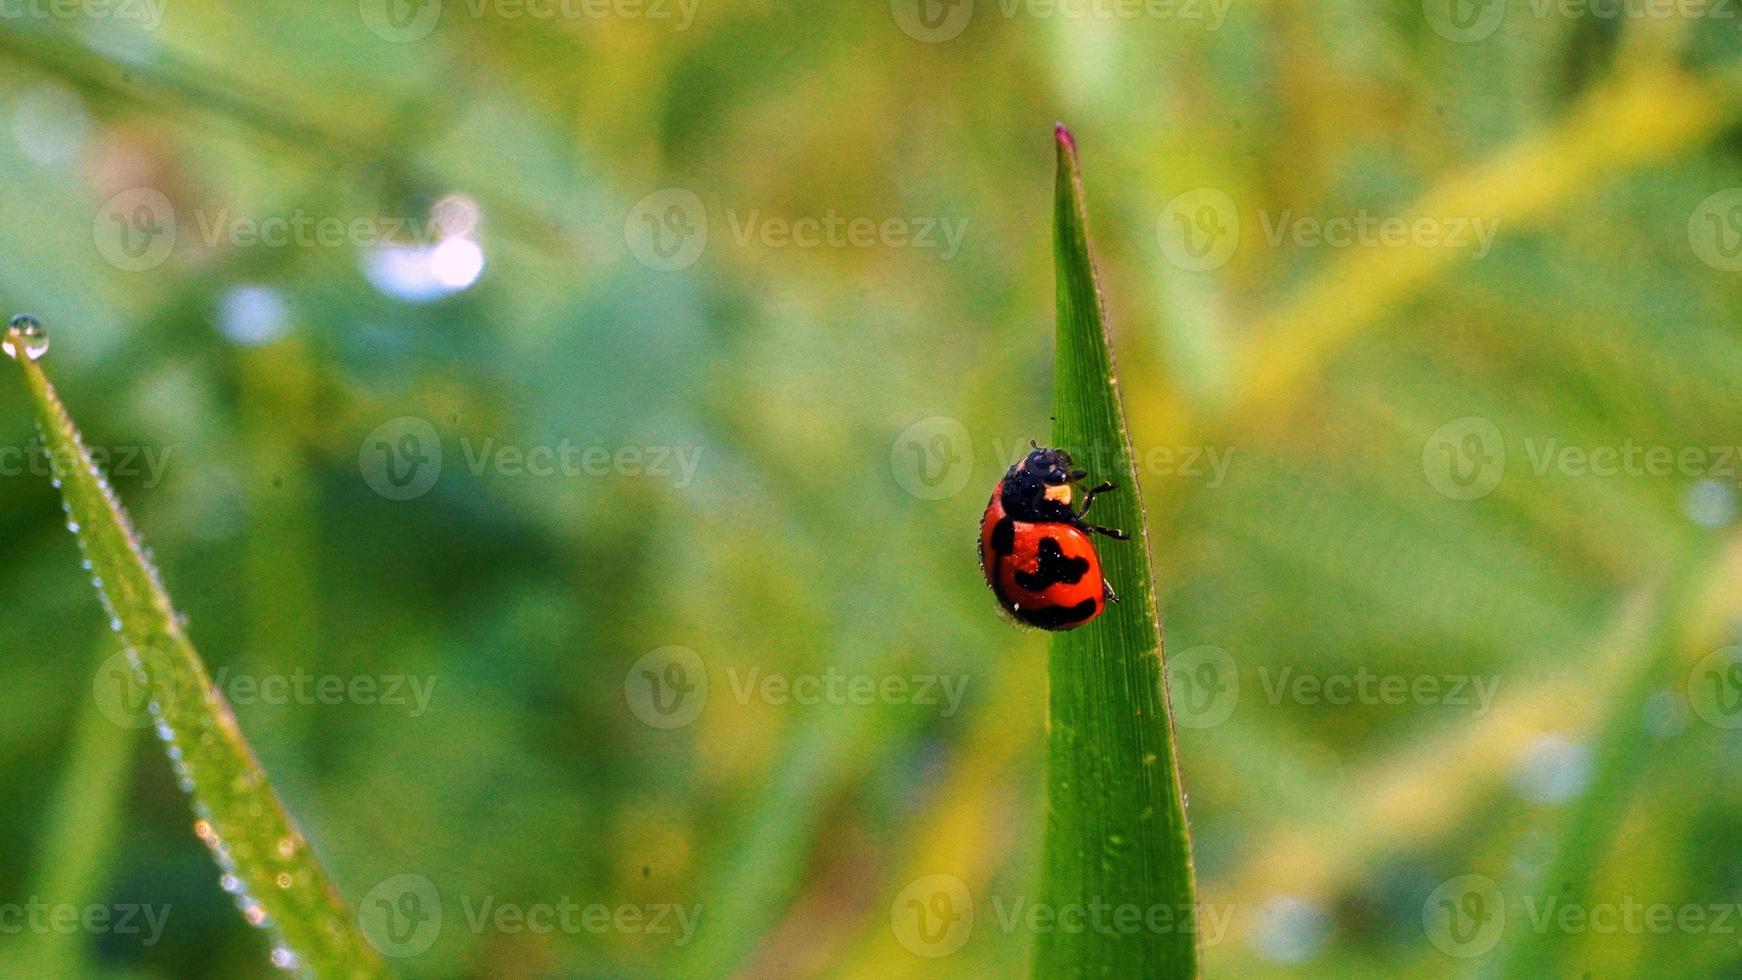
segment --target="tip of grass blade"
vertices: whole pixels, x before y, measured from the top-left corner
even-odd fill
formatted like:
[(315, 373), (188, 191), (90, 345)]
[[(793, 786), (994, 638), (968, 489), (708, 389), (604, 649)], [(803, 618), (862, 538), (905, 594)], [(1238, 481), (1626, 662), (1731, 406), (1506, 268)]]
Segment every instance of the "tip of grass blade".
[(1060, 122), (1054, 124), (1055, 137), (1061, 149), (1074, 154), (1076, 149), (1074, 138), (1069, 129), (1064, 123)]

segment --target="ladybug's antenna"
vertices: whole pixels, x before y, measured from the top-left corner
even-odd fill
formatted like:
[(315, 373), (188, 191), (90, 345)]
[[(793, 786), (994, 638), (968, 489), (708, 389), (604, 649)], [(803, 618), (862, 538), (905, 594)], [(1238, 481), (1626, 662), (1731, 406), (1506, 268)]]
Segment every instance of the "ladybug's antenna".
[(1032, 439), (1030, 441), (1031, 449), (1039, 449), (1037, 442)]

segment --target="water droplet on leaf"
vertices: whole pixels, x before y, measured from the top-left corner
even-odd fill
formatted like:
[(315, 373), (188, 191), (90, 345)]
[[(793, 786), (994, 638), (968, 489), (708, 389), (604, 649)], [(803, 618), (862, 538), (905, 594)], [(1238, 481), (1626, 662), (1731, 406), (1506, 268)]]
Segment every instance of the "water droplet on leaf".
[(15, 360), (19, 360), (21, 355), (31, 361), (39, 360), (49, 349), (49, 338), (41, 323), (34, 317), (27, 314), (20, 314), (11, 318), (0, 344), (0, 350)]

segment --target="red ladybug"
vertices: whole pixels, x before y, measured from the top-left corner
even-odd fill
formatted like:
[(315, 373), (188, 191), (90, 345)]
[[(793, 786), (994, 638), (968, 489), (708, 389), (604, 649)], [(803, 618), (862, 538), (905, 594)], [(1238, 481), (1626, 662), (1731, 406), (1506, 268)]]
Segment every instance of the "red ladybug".
[(1085, 490), (1081, 510), (1073, 509), (1073, 487), (1086, 477), (1064, 450), (1037, 447), (1010, 469), (995, 490), (982, 519), (979, 554), (982, 572), (1004, 610), (1021, 622), (1048, 630), (1070, 630), (1091, 621), (1104, 610), (1106, 601), (1119, 601), (1104, 579), (1092, 533), (1127, 541), (1125, 532), (1086, 523), (1083, 519), (1096, 495), (1115, 488), (1107, 481)]

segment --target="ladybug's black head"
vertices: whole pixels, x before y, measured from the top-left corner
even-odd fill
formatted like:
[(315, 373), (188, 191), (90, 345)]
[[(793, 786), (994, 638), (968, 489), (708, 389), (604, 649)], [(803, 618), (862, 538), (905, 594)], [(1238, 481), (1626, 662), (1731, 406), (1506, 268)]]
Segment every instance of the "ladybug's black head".
[(1032, 475), (1053, 486), (1064, 486), (1087, 476), (1083, 471), (1075, 469), (1070, 456), (1062, 449), (1036, 447), (1017, 467), (1018, 471)]
[(1018, 519), (1038, 519), (1042, 510), (1069, 514), (1073, 496), (1072, 485), (1086, 476), (1084, 472), (1075, 468), (1070, 456), (1063, 450), (1036, 446), (1024, 459), (1011, 469), (1003, 484), (1009, 507), (1015, 506), (1030, 515)]

